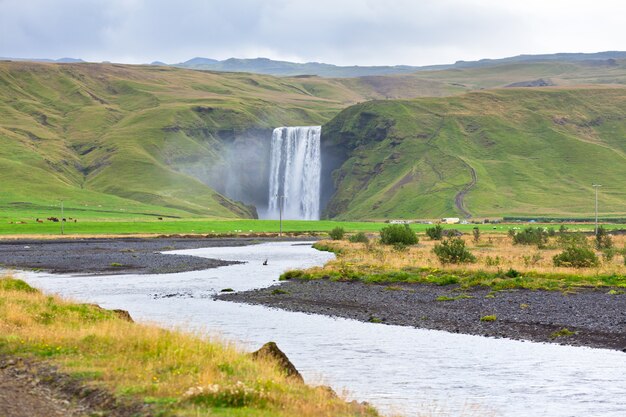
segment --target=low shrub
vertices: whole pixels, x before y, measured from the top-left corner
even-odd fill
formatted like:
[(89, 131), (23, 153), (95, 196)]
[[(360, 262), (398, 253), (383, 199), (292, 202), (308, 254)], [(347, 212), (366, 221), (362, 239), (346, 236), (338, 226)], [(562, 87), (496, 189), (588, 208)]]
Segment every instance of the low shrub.
[(521, 274), (519, 271), (518, 271), (512, 268), (510, 268), (504, 275), (509, 278), (516, 278), (522, 275)]
[(558, 245), (563, 248), (567, 248), (573, 246), (586, 247), (590, 246), (586, 236), (581, 233), (576, 232), (574, 233), (560, 233), (558, 239)]
[(460, 231), (456, 229), (448, 229), (443, 231), (443, 237), (459, 237), (463, 235), (464, 234)]
[(599, 261), (594, 251), (584, 246), (570, 246), (561, 253), (554, 256), (553, 261), (554, 266), (561, 267), (569, 267), (580, 268), (593, 267), (598, 265)]
[(341, 227), (334, 227), (329, 233), (330, 238), (333, 240), (342, 240), (345, 234), (345, 230)]
[(443, 229), (441, 225), (436, 225), (436, 226), (428, 228), (425, 231), (426, 235), (432, 240), (441, 240), (443, 235)]
[(419, 241), (416, 234), (407, 224), (403, 225), (397, 224), (396, 224), (383, 227), (380, 232), (381, 243), (391, 245), (399, 244), (408, 245), (413, 245), (418, 243)]
[(495, 315), (487, 315), (480, 318), (481, 323), (482, 322), (492, 322), (497, 320), (497, 316)]
[(510, 233), (514, 244), (519, 245), (535, 245), (539, 247), (544, 247), (548, 240), (548, 234), (543, 228), (537, 227), (529, 227), (519, 231)]
[(540, 252), (536, 252), (531, 255), (524, 255), (522, 256), (523, 262), (526, 267), (534, 266), (538, 264), (542, 259), (542, 256)]
[(606, 248), (602, 250), (602, 254), (605, 261), (606, 262), (610, 262), (614, 259), (615, 255), (619, 253), (619, 252), (616, 248), (612, 247), (608, 248)]
[(359, 232), (349, 237), (349, 241), (353, 243), (365, 243), (365, 244), (369, 243), (369, 240), (367, 236), (364, 232)]
[(461, 263), (472, 263), (476, 261), (476, 257), (466, 248), (464, 240), (460, 238), (448, 238), (440, 244), (436, 244), (433, 249), (433, 251), (443, 265), (450, 263), (454, 264)]
[(595, 238), (596, 242), (595, 243), (597, 250), (613, 249), (613, 242), (611, 237), (607, 231), (604, 227), (600, 226), (597, 231)]

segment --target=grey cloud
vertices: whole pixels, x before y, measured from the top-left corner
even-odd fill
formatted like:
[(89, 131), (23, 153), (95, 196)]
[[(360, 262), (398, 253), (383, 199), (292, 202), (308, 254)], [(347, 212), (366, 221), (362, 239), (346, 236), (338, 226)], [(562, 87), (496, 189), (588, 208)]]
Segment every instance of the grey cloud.
[[(524, 12), (540, 5), (539, 0), (521, 2), (443, 0), (439, 1), (381, 0), (233, 0), (229, 1), (215, 0), (0, 0), (0, 56), (59, 58), (63, 56), (72, 56), (94, 61), (107, 60), (138, 63), (155, 60), (178, 62), (196, 56), (217, 58), (265, 56), (276, 59), (314, 60), (340, 64), (425, 64), (517, 54), (568, 51), (577, 45), (575, 33), (566, 20), (560, 21), (559, 13), (541, 14)], [(626, 31), (618, 25), (608, 31), (602, 26), (604, 36), (595, 43), (586, 36), (584, 48), (611, 49), (604, 39), (623, 39)], [(570, 19), (585, 18), (585, 13), (576, 14), (577, 4), (574, 0), (563, 15)], [(618, 1), (611, 7), (625, 9)], [(554, 35), (554, 26), (561, 28), (558, 36)]]

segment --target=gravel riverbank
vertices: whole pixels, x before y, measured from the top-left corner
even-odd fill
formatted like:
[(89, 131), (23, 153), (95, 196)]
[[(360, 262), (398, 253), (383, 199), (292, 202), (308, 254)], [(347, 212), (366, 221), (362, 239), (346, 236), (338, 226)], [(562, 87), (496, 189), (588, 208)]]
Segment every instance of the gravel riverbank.
[(93, 274), (149, 274), (172, 273), (206, 269), (233, 264), (233, 262), (182, 255), (163, 254), (164, 251), (210, 247), (243, 246), (258, 243), (269, 240), (260, 238), (116, 238), (110, 239), (90, 238), (84, 239), (35, 240), (10, 240), (0, 241), (0, 268), (33, 269), (56, 273)]
[[(461, 292), (449, 287), (412, 284), (375, 285), (356, 282), (334, 282), (327, 280), (304, 281), (293, 280), (281, 283), (279, 292), (273, 287), (238, 293), (218, 295), (218, 299), (252, 304), (258, 304), (293, 311), (333, 316), (359, 320), (477, 335), (622, 350), (626, 351), (626, 294), (608, 294), (608, 289), (595, 290), (587, 289), (580, 290), (573, 294), (564, 294), (560, 292), (519, 290), (498, 292), (491, 295), (489, 290), (482, 288)], [(486, 316), (496, 316), (494, 321), (480, 320)], [(444, 301), (454, 297), (458, 299)], [(562, 329), (568, 329), (573, 335)]]

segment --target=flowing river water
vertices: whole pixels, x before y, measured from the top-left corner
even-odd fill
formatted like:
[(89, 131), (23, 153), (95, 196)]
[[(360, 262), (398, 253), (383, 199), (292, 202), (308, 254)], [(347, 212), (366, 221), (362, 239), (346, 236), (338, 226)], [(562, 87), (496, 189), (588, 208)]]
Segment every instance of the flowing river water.
[[(280, 273), (288, 269), (322, 265), (334, 256), (330, 253), (315, 251), (308, 243), (276, 242), (242, 247), (207, 248), (170, 252), (246, 262), (210, 270), (158, 275), (68, 276), (23, 272), (22, 277), (36, 287), (78, 300), (97, 303), (104, 307), (126, 309), (136, 319), (184, 329), (206, 331), (252, 350), (271, 340), (276, 342), (300, 371), (308, 383), (329, 385), (353, 399), (370, 402), (384, 413), (416, 416), (626, 416), (626, 354), (616, 351), (496, 339), (341, 319), (213, 300), (212, 296), (226, 287), (238, 291), (269, 286), (276, 283)], [(261, 265), (267, 258), (268, 266)]]

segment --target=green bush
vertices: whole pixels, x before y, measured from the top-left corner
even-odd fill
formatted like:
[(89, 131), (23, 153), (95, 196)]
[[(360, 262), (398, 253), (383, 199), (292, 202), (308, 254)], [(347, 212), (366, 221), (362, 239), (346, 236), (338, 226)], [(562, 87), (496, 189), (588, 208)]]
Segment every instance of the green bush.
[(436, 226), (428, 228), (425, 231), (426, 235), (432, 240), (441, 240), (443, 235), (443, 230), (442, 226), (438, 225), (436, 225)]
[(609, 235), (607, 231), (604, 227), (600, 226), (597, 231), (595, 238), (596, 242), (596, 247), (598, 250), (613, 249), (613, 244), (611, 236)]
[(586, 236), (584, 234), (576, 232), (571, 233), (560, 233), (558, 239), (558, 243), (560, 247), (565, 248), (574, 246), (581, 247), (588, 247), (589, 243)]
[(619, 252), (620, 251), (613, 247), (603, 249), (602, 252), (604, 259), (606, 262), (610, 262), (614, 259), (615, 255), (619, 253)]
[(413, 245), (418, 243), (419, 241), (416, 234), (407, 224), (403, 225), (397, 224), (396, 224), (383, 227), (380, 232), (381, 243), (391, 245), (399, 244), (406, 245)]
[(353, 243), (365, 243), (365, 244), (369, 243), (369, 239), (368, 238), (364, 232), (359, 232), (349, 237), (349, 241)]
[(514, 244), (518, 245), (536, 245), (539, 247), (544, 247), (548, 240), (548, 234), (543, 228), (537, 227), (528, 227), (521, 231), (511, 234)]
[(561, 253), (553, 257), (553, 264), (558, 267), (561, 266), (566, 267), (583, 268), (597, 266), (599, 262), (598, 258), (594, 252), (587, 247), (581, 246), (570, 246)]
[(333, 240), (342, 240), (345, 234), (345, 230), (341, 227), (336, 227), (330, 231), (329, 234), (330, 238)]
[(460, 238), (448, 238), (441, 243), (434, 246), (433, 251), (443, 265), (450, 263), (454, 264), (461, 263), (472, 263), (476, 261), (475, 257), (465, 246), (464, 240)]

